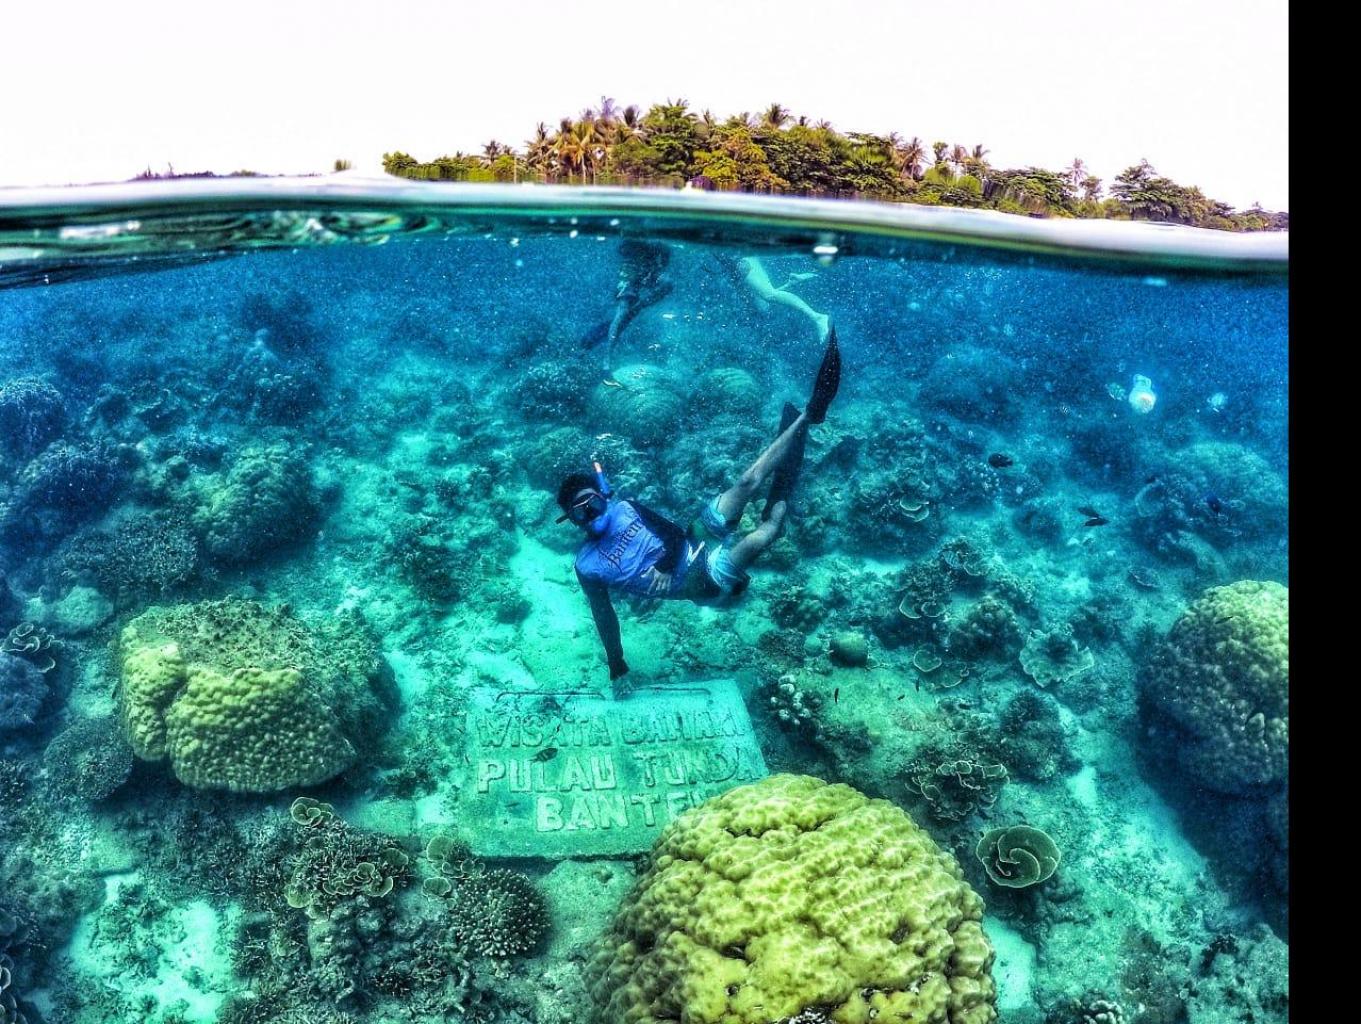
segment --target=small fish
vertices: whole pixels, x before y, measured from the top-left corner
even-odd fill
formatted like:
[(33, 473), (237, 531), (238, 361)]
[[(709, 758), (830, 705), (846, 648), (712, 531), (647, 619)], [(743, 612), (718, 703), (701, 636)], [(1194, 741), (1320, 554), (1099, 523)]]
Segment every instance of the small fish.
[(1207, 506), (1214, 515), (1218, 516), (1223, 514), (1224, 508), (1224, 504), (1218, 497), (1213, 494), (1208, 494), (1204, 499)]
[(839, 703), (839, 691), (840, 693), (839, 687), (834, 690), (834, 703)]
[(611, 378), (606, 378), (603, 382), (605, 386), (624, 389), (625, 385), (620, 382)]
[(1107, 525), (1109, 520), (1104, 517), (1099, 515), (1095, 515), (1088, 518), (1083, 525), (1085, 527), (1097, 527)]
[(1101, 514), (1091, 505), (1085, 505), (1078, 508), (1077, 511), (1081, 514), (1090, 518), (1099, 518)]
[(987, 460), (988, 464), (994, 468), (1000, 469), (1009, 467), (1014, 465), (1014, 459), (1008, 455), (999, 452), (989, 455)]
[(554, 747), (547, 747), (537, 752), (531, 759), (532, 762), (539, 763), (545, 763), (553, 759), (557, 755), (558, 749)]

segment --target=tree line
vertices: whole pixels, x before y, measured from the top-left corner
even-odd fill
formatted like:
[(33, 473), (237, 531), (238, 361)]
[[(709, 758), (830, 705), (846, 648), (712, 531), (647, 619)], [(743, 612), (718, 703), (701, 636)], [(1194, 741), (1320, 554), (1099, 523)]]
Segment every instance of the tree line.
[(645, 111), (635, 105), (621, 107), (605, 96), (597, 106), (561, 120), (555, 130), (540, 122), (521, 150), (493, 140), (478, 154), (457, 153), (425, 162), (401, 151), (383, 154), (386, 173), (417, 180), (683, 186), (761, 193), (833, 197), (857, 197), (922, 204), (992, 209), (1021, 215), (1145, 220), (1231, 230), (1287, 230), (1288, 214), (1254, 207), (1241, 211), (1161, 175), (1145, 159), (1116, 176), (1107, 189), (1079, 158), (1060, 171), (1036, 167), (998, 168), (987, 162), (988, 149), (938, 141), (927, 146), (920, 138), (838, 131), (827, 121), (812, 122), (775, 103), (759, 114), (745, 112), (720, 120), (707, 110), (694, 112), (683, 98), (653, 105)]

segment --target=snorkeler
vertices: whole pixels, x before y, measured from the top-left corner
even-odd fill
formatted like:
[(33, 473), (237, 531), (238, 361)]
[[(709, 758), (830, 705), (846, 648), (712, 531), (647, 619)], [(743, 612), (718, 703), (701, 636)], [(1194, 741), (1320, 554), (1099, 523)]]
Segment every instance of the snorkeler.
[[(782, 533), (790, 496), (796, 482), (809, 425), (822, 423), (839, 386), (841, 366), (836, 334), (832, 329), (809, 401), (803, 412), (787, 403), (778, 436), (727, 490), (716, 496), (686, 530), (633, 499), (616, 496), (598, 462), (594, 474), (575, 473), (562, 480), (556, 499), (563, 512), (556, 522), (572, 521), (587, 535), (576, 557), (576, 572), (604, 646), (612, 682), (629, 672), (621, 644), (619, 622), (610, 597), (611, 590), (645, 599), (678, 599), (719, 606), (744, 593), (751, 579), (746, 570)], [(740, 538), (735, 533), (745, 507), (765, 485), (770, 484), (760, 526)]]
[(612, 318), (597, 325), (583, 338), (582, 347), (590, 350), (603, 342), (607, 343), (604, 367), (608, 374), (613, 368), (615, 344), (622, 333), (643, 309), (659, 301), (671, 292), (672, 284), (663, 277), (670, 260), (670, 250), (663, 245), (626, 238), (620, 245), (621, 264), (615, 298), (615, 308)]
[(784, 305), (798, 312), (812, 320), (818, 331), (819, 340), (826, 340), (830, 326), (829, 315), (816, 311), (790, 289), (793, 284), (814, 277), (813, 273), (805, 272), (792, 274), (778, 287), (774, 285), (764, 264), (757, 257), (742, 257), (734, 261), (720, 257), (731, 277), (751, 292), (762, 311), (768, 311), (772, 304)]

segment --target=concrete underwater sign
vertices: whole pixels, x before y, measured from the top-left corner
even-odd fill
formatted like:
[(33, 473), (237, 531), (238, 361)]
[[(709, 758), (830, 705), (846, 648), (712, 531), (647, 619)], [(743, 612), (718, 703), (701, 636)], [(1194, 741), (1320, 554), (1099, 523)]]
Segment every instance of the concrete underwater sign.
[(531, 856), (552, 858), (635, 853), (649, 850), (663, 827), (685, 810), (725, 790), (768, 774), (745, 707), (734, 680), (722, 679), (681, 687), (644, 687), (622, 699), (607, 699), (591, 693), (518, 692), (489, 688), (473, 689), (468, 712), (465, 751), (469, 775), (460, 798), (462, 824), (478, 855), (506, 857)]

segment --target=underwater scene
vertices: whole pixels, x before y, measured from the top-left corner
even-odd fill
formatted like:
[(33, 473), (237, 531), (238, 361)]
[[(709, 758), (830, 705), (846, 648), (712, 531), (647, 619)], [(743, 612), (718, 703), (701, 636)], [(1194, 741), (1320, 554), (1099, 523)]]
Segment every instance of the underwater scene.
[(725, 211), (633, 209), (606, 190), (555, 211), (553, 192), (496, 191), (497, 207), (439, 209), (453, 189), (418, 185), (422, 209), (370, 195), (316, 206), (265, 189), (224, 198), (143, 192), (144, 207), (0, 205), (0, 1023), (5, 1024), (1271, 1024), (1288, 1020), (1288, 301), (1284, 237), (1224, 242), (1123, 224), (1085, 248), (1043, 222), (921, 210), (879, 230), (870, 204), (804, 203), (728, 197)]

